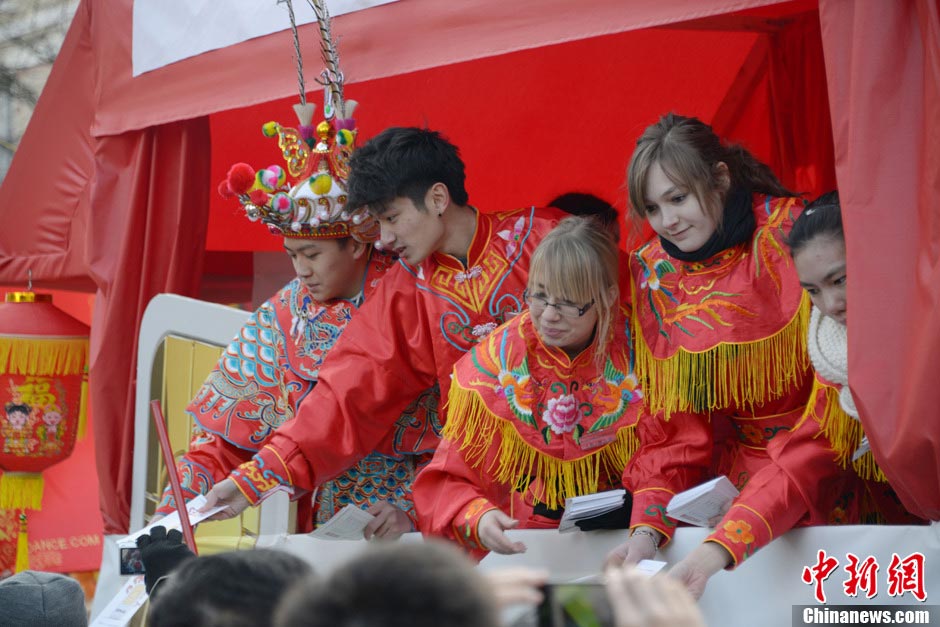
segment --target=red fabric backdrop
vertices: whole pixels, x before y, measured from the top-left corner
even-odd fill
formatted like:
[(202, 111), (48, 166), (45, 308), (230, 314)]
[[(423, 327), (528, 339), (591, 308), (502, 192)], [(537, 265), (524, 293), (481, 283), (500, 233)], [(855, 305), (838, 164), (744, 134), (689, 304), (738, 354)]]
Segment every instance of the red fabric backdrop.
[[(789, 186), (813, 194), (835, 187), (825, 74), (816, 12), (806, 12), (772, 26), (761, 20), (721, 16), (682, 25), (615, 34), (348, 85), (346, 95), (361, 102), (356, 117), (365, 139), (391, 125), (421, 125), (443, 130), (460, 148), (466, 164), (471, 203), (490, 211), (547, 202), (560, 193), (577, 190), (592, 192), (625, 207), (624, 174), (631, 148), (644, 128), (669, 109), (713, 121), (720, 134), (743, 143), (773, 167)], [(260, 169), (281, 160), (276, 141), (262, 136), (261, 125), (270, 120), (294, 123), (293, 97), (210, 115), (213, 147), (212, 182), (221, 181), (231, 164), (243, 160)], [(208, 250), (282, 250), (281, 240), (245, 219), (237, 204), (211, 194)], [(312, 93), (311, 102), (320, 102), (320, 93)], [(669, 54), (650, 54), (650, 50), (667, 50)]]
[[(467, 182), (471, 203), (488, 212), (547, 202), (560, 193), (577, 190), (592, 191), (622, 206), (624, 174), (631, 147), (644, 126), (671, 108), (711, 118), (717, 110), (757, 37), (752, 32), (659, 29), (627, 32), (347, 85), (346, 96), (361, 102), (356, 115), (364, 139), (389, 126), (419, 125), (442, 130), (460, 149), (467, 166)], [(246, 161), (258, 168), (282, 161), (275, 140), (262, 136), (261, 125), (270, 120), (296, 124), (292, 107), (298, 96), (211, 116), (213, 152), (212, 181), (221, 181), (232, 162)], [(212, 250), (282, 250), (281, 238), (266, 236), (266, 229), (245, 220), (238, 204), (212, 194), (208, 248)], [(656, 46), (664, 46), (675, 54), (636, 62)], [(309, 94), (312, 102), (322, 103), (322, 91)], [(755, 148), (766, 154), (768, 146), (761, 140)], [(689, 59), (686, 64), (676, 64), (675, 58)]]
[[(779, 20), (806, 7), (815, 8), (815, 0), (698, 0), (631, 0), (626, 4), (621, 0), (536, 0), (463, 0), (454, 3), (437, 0), (404, 0), (340, 16), (334, 20), (335, 32), (342, 36), (341, 51), (344, 72), (352, 81), (365, 81), (584, 39), (750, 10), (749, 15), (766, 16)], [(94, 35), (99, 55), (98, 105), (92, 130), (95, 135), (109, 135), (244, 106), (258, 104), (296, 93), (296, 77), (291, 60), (293, 44), (289, 30), (210, 52), (132, 78), (130, 24), (133, 0), (82, 0), (95, 8)], [(302, 47), (308, 63), (318, 58), (319, 41), (315, 23), (300, 27)], [(655, 64), (671, 56), (667, 49), (644, 51), (635, 61)], [(407, 95), (402, 93), (388, 93), (387, 100)], [(287, 18), (283, 7), (271, 7), (282, 12), (286, 28)], [(488, 111), (500, 108), (496, 102)]]

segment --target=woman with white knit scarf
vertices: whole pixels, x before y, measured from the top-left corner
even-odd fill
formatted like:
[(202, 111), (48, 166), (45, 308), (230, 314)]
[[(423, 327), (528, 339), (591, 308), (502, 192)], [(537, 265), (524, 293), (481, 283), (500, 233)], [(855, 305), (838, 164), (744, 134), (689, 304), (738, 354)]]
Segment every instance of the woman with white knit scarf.
[(838, 455), (838, 460), (844, 468), (853, 470), (864, 482), (869, 499), (862, 499), (861, 519), (872, 522), (910, 523), (920, 521), (903, 509), (872, 454), (849, 385), (847, 352), (846, 249), (838, 193), (829, 192), (810, 204), (795, 222), (788, 239), (797, 273), (813, 304), (808, 333), (808, 349), (816, 374), (814, 390), (807, 412), (811, 421), (804, 421), (803, 429), (820, 430), (829, 440)]

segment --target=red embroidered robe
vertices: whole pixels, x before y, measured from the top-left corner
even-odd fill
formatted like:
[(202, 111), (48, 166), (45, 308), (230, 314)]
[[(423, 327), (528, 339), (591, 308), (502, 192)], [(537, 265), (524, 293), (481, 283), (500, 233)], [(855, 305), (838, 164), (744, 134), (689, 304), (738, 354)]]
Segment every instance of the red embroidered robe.
[(631, 367), (631, 350), (626, 327), (628, 318), (626, 306), (612, 322), (610, 340), (601, 361), (595, 360), (597, 341), (572, 360), (560, 349), (543, 345), (527, 311), (494, 332), (455, 365), (448, 401), (448, 419), (442, 442), (432, 460), (416, 480), (414, 494), (421, 532), (448, 537), (481, 556), (485, 550), (478, 536), (478, 521), (487, 512), (497, 508), (520, 521), (520, 528), (557, 528), (566, 498), (621, 487), (622, 473), (637, 444), (634, 429), (644, 404)]
[[(891, 487), (870, 450), (856, 456), (865, 435), (862, 423), (847, 414), (840, 405), (840, 386), (827, 380), (817, 372), (809, 404), (799, 424), (779, 445), (770, 447), (770, 453), (777, 466), (781, 467), (807, 503), (817, 503), (823, 500), (826, 491), (837, 485), (842, 496), (833, 509), (823, 512), (810, 508), (808, 514), (813, 518), (804, 524), (836, 524), (852, 522), (871, 524), (923, 524), (923, 520), (907, 511)], [(817, 477), (817, 481), (808, 481), (811, 476)], [(822, 441), (826, 446), (817, 446)]]
[[(864, 490), (859, 517), (862, 523), (897, 524), (926, 524), (925, 520), (907, 510), (890, 484), (870, 449), (856, 457), (855, 453), (862, 444), (865, 434), (862, 422), (851, 417), (842, 408), (839, 400), (840, 388), (817, 374), (811, 405), (808, 409), (813, 419), (803, 437), (825, 437), (831, 444), (839, 464), (851, 478), (857, 477), (863, 482)], [(822, 435), (816, 435), (817, 429)]]
[(670, 497), (722, 473), (743, 491), (708, 539), (727, 548), (736, 564), (793, 526), (828, 517), (849, 499), (858, 498), (845, 483), (832, 485), (812, 502), (807, 502), (796, 486), (819, 481), (839, 474), (826, 441), (811, 439), (779, 450), (795, 463), (804, 454), (820, 460), (815, 473), (809, 466), (792, 482), (784, 469), (799, 467), (798, 463), (773, 465), (771, 452), (801, 420), (810, 397), (814, 377), (805, 346), (810, 303), (801, 287), (783, 238), (803, 206), (798, 199), (754, 196), (757, 227), (750, 241), (726, 250), (705, 262), (687, 263), (668, 257), (657, 240), (639, 248), (630, 259), (634, 288), (634, 328), (637, 347), (637, 372), (654, 416), (637, 427), (642, 447), (633, 458), (624, 479), (634, 498), (631, 525), (650, 525), (670, 539), (677, 523), (664, 513)]
[[(261, 448), (277, 427), (292, 419), (298, 406), (316, 386), (322, 363), (356, 312), (357, 304), (341, 298), (324, 304), (316, 301), (296, 278), (260, 307), (244, 325), (186, 409), (194, 421), (194, 436), (189, 450), (177, 463), (185, 498), (203, 494)], [(367, 455), (317, 491), (313, 522), (320, 525), (349, 503), (365, 508), (378, 501), (389, 501), (414, 518), (411, 488), (417, 465), (427, 461), (430, 449), (422, 449), (422, 438), (406, 437), (413, 424), (439, 431), (437, 419), (438, 394), (432, 388), (417, 396), (396, 422), (400, 446)], [(386, 255), (372, 253), (363, 282), (363, 297), (367, 302), (395, 260)], [(177, 509), (168, 487), (157, 512), (168, 513)], [(305, 511), (298, 523), (301, 530), (309, 529), (311, 520)]]

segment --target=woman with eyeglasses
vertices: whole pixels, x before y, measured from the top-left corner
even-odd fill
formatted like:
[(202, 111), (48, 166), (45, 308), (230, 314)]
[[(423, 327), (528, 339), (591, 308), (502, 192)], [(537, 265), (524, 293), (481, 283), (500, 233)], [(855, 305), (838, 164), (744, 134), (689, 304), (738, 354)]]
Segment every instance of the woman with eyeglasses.
[(610, 235), (591, 218), (566, 218), (545, 237), (533, 253), (525, 296), (528, 309), (491, 333), (455, 365), (448, 401), (448, 418), (441, 443), (428, 467), (417, 477), (413, 492), (422, 533), (447, 537), (480, 558), (488, 550), (506, 554), (522, 552), (526, 546), (508, 538), (504, 531), (514, 528), (557, 528), (566, 498), (621, 487), (621, 475), (638, 442), (633, 432), (644, 403), (631, 368), (631, 349), (626, 331), (628, 313), (618, 286), (620, 254)]

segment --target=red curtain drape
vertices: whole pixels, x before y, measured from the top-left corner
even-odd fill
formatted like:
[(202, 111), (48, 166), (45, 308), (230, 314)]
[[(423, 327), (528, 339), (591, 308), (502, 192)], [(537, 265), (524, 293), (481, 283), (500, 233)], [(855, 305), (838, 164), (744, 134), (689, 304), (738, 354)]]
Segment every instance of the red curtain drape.
[(835, 161), (845, 219), (848, 265), (852, 273), (848, 286), (849, 379), (876, 457), (906, 507), (933, 520), (940, 520), (940, 223), (940, 20), (937, 0), (898, 0), (891, 2), (856, 2), (852, 0), (820, 0), (820, 16), (836, 149)]
[(87, 250), (90, 273), (98, 286), (91, 338), (90, 396), (95, 417), (94, 430), (102, 509), (106, 533), (126, 533), (128, 527), (134, 429), (134, 402), (136, 387), (137, 338), (144, 308), (154, 295), (164, 292), (195, 296), (201, 275), (208, 211), (208, 185), (210, 154), (208, 119), (200, 118), (99, 139), (96, 154), (97, 175), (93, 193)]
[(818, 16), (814, 10), (782, 19), (775, 29), (765, 33), (757, 40), (715, 115), (712, 124), (719, 136), (742, 143), (770, 166), (780, 179), (792, 190), (812, 198), (835, 187), (836, 181), (833, 159), (833, 145), (827, 93), (826, 70), (823, 60)]
[(773, 161), (777, 164), (778, 175), (795, 191), (813, 198), (835, 187), (836, 178), (833, 160), (834, 151), (827, 93), (826, 69), (823, 60), (819, 21), (814, 12), (797, 17), (780, 31), (771, 35), (768, 59), (768, 73), (771, 125), (770, 130), (775, 150)]

